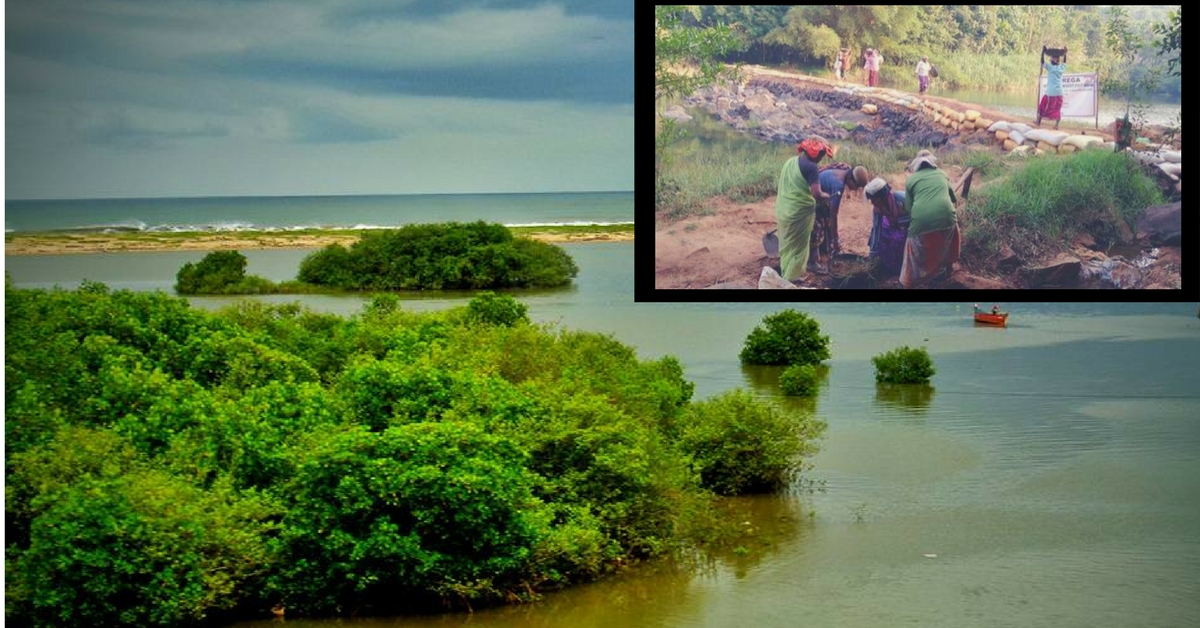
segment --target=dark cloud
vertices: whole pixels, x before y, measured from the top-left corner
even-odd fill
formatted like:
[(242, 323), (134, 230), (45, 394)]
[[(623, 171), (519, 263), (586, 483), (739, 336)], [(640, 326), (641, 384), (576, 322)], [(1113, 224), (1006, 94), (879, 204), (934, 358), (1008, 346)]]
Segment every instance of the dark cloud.
[(210, 63), (214, 72), (245, 77), (323, 85), (352, 93), (405, 96), (428, 96), (499, 99), (520, 101), (559, 100), (583, 103), (631, 103), (633, 99), (633, 58), (631, 50), (627, 57), (574, 60), (543, 59), (512, 66), (493, 66), (476, 64), (439, 68), (407, 68), (371, 69), (349, 65), (325, 65), (269, 55), (243, 54), (211, 59)]
[(110, 115), (98, 124), (85, 128), (83, 132), (84, 140), (90, 144), (116, 148), (146, 148), (159, 149), (168, 147), (178, 140), (199, 138), (226, 137), (230, 134), (227, 128), (211, 123), (193, 125), (183, 128), (153, 128), (145, 124), (138, 123), (131, 115), (122, 113)]
[(466, 10), (475, 9), (498, 10), (528, 9), (548, 4), (562, 4), (568, 16), (587, 15), (619, 20), (633, 20), (634, 5), (632, 0), (562, 0), (555, 2), (544, 0), (417, 0), (406, 3), (393, 0), (385, 3), (358, 5), (337, 10), (329, 16), (330, 24), (351, 25), (378, 20), (398, 19), (417, 20), (436, 20)]
[(355, 143), (388, 140), (399, 137), (398, 133), (368, 126), (354, 121), (343, 115), (329, 111), (306, 110), (299, 113), (294, 124), (294, 136), (297, 141), (308, 143)]

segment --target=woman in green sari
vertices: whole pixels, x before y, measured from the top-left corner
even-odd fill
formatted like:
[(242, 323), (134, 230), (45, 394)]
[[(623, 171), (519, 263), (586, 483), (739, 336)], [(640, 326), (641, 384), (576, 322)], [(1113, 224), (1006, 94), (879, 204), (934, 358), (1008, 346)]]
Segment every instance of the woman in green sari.
[(829, 195), (821, 191), (817, 163), (827, 155), (832, 155), (836, 151), (821, 137), (813, 136), (802, 141), (798, 146), (798, 155), (789, 159), (785, 164), (779, 176), (775, 209), (778, 227), (781, 275), (790, 282), (799, 279), (806, 275), (806, 267), (809, 257), (809, 244), (816, 214), (815, 210), (817, 199), (830, 199)]

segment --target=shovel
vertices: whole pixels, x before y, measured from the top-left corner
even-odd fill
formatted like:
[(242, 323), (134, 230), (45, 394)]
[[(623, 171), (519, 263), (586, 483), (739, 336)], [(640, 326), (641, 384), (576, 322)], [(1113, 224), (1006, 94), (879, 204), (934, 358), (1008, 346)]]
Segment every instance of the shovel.
[(776, 234), (777, 230), (773, 230), (764, 235), (762, 240), (764, 248), (769, 257), (778, 257), (779, 253), (779, 245), (778, 238)]

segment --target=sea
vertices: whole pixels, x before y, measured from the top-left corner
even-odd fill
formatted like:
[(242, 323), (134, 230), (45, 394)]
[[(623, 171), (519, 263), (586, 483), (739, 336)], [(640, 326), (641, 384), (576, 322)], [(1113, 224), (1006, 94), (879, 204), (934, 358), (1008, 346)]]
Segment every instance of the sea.
[(399, 195), (281, 196), (46, 200), (5, 200), (4, 228), (6, 233), (68, 231), (105, 233), (142, 232), (286, 231), (318, 228), (355, 230), (397, 227), (417, 223), (484, 220), (509, 226), (604, 225), (634, 222), (634, 192), (607, 192)]

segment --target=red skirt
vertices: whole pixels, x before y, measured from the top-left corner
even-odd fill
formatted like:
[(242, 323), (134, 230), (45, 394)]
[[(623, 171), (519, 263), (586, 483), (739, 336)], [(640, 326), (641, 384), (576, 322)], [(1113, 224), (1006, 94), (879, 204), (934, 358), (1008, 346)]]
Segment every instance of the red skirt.
[(900, 275), (900, 283), (905, 288), (912, 288), (923, 284), (943, 269), (950, 267), (960, 259), (961, 239), (959, 228), (956, 224), (952, 229), (935, 231), (918, 236), (909, 236), (905, 242), (904, 255)]
[(1060, 120), (1063, 96), (1051, 96), (1043, 95), (1038, 110), (1039, 116), (1046, 119), (1056, 120)]

